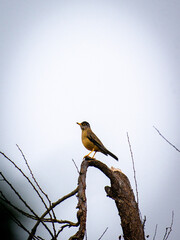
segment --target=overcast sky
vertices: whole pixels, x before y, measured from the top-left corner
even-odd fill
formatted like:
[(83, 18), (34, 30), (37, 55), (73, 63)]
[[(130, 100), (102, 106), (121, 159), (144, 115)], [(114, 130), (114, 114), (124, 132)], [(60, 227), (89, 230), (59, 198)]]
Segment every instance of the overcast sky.
[[(26, 168), (16, 146), (18, 144), (26, 156), (41, 186), (48, 194), (53, 202), (76, 187), (78, 175), (72, 159), (80, 166), (83, 156), (89, 152), (82, 146), (80, 129), (76, 122), (87, 121), (91, 124), (92, 129), (108, 149), (118, 156), (119, 162), (98, 152), (95, 157), (108, 165), (120, 168), (129, 178), (134, 189), (134, 181), (131, 161), (126, 134), (128, 131), (134, 155), (140, 202), (141, 214), (147, 218), (145, 232), (153, 239), (155, 225), (158, 224), (157, 239), (163, 239), (166, 227), (170, 225), (172, 209), (175, 213), (173, 229), (169, 239), (178, 240), (180, 236), (179, 224), (180, 220), (180, 191), (179, 184), (180, 154), (159, 136), (153, 127), (157, 127), (166, 138), (180, 149), (179, 113), (180, 105), (180, 14), (180, 2), (173, 0), (144, 1), (140, 0), (128, 1), (33, 1), (17, 1), (0, 0), (0, 114), (0, 151), (5, 153), (24, 169)], [(97, 169), (90, 168), (88, 172), (87, 180), (88, 208), (88, 239), (98, 239), (106, 228), (108, 228), (103, 240), (117, 239), (122, 232), (120, 226), (120, 220), (113, 201), (105, 196), (104, 186), (110, 183)], [(32, 196), (29, 201), (42, 213), (44, 209), (38, 206), (36, 198), (22, 184), (22, 179), (12, 166), (1, 157), (1, 168), (26, 196)], [(75, 220), (76, 197), (59, 211), (59, 219)], [(67, 230), (64, 234), (64, 240), (69, 236)]]

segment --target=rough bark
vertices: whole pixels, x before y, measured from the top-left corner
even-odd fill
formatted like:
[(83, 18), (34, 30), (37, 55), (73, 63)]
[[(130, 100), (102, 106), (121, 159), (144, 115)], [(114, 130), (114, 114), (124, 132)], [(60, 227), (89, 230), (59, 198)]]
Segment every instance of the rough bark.
[(106, 192), (108, 196), (115, 200), (116, 205), (121, 219), (121, 225), (123, 230), (124, 238), (126, 240), (145, 240), (143, 225), (140, 218), (138, 205), (135, 200), (134, 194), (129, 181), (126, 175), (123, 174), (123, 173), (116, 169), (112, 169), (113, 174), (117, 177), (116, 178), (117, 182), (111, 183), (111, 187), (105, 187)]
[(92, 159), (88, 157), (82, 163), (79, 177), (78, 182), (79, 187), (78, 190), (78, 203), (77, 208), (79, 209), (77, 213), (77, 217), (79, 222), (79, 229), (75, 235), (70, 238), (70, 240), (76, 239), (83, 240), (85, 234), (86, 228), (86, 218), (87, 210), (86, 195), (85, 191), (86, 187), (86, 173), (89, 166), (92, 166), (97, 168), (105, 174), (110, 180), (111, 186), (105, 186), (105, 190), (108, 196), (114, 200), (116, 204), (121, 220), (121, 225), (123, 230), (124, 238), (126, 240), (145, 240), (143, 225), (140, 218), (138, 205), (135, 199), (134, 194), (129, 181), (126, 175), (122, 173), (119, 169), (109, 168), (103, 163), (97, 160)]
[(87, 209), (86, 192), (85, 194), (86, 186), (86, 177), (87, 169), (89, 164), (88, 161), (83, 161), (81, 165), (81, 168), (78, 180), (78, 195), (77, 193), (78, 201), (77, 208), (79, 209), (77, 213), (77, 217), (79, 225), (79, 229), (76, 234), (69, 238), (69, 240), (76, 240), (74, 239), (83, 240), (84, 238), (84, 237), (86, 230), (86, 223)]

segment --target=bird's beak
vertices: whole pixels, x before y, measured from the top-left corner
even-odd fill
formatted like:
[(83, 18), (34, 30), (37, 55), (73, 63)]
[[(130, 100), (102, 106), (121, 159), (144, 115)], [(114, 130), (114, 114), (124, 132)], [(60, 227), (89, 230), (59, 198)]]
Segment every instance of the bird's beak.
[(76, 122), (77, 124), (81, 126), (81, 123)]

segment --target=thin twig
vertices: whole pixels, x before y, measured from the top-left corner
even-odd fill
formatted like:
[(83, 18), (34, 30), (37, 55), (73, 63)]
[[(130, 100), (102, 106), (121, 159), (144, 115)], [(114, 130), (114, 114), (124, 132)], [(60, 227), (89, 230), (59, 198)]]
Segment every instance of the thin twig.
[[(58, 236), (61, 232), (62, 232), (65, 227), (70, 227), (68, 228), (72, 227), (76, 227), (80, 224), (78, 223), (79, 222), (75, 223), (68, 221), (65, 220), (64, 223), (68, 222), (66, 223), (68, 224), (62, 225), (60, 229), (56, 235), (57, 238)], [(58, 220), (58, 222), (59, 222), (59, 221)], [(63, 221), (62, 220), (62, 222), (63, 222)]]
[(72, 160), (77, 170), (78, 174), (80, 174), (80, 172), (73, 158)]
[(33, 188), (37, 194), (40, 198), (42, 202), (43, 202), (46, 207), (47, 207), (45, 202), (44, 201), (42, 197), (37, 189), (31, 181), (19, 167), (9, 158), (3, 153), (0, 151), (1, 156), (2, 155), (10, 162), (14, 165), (17, 170), (18, 168), (18, 170), (27, 180)]
[(108, 229), (108, 227), (107, 227), (100, 237), (99, 239), (98, 237), (98, 240), (102, 239), (102, 238)]
[(17, 207), (8, 200), (5, 196), (1, 190), (0, 193), (2, 196), (2, 198), (0, 195), (0, 199), (7, 204), (16, 210), (16, 211), (29, 218), (36, 220), (39, 219), (37, 217), (26, 212), (25, 212)]
[[(18, 168), (18, 170), (27, 180), (33, 188), (37, 194), (40, 198), (42, 202), (43, 202), (46, 207), (47, 207), (46, 204), (41, 196), (39, 192), (31, 181), (23, 171), (9, 158), (3, 153), (0, 151), (1, 156), (2, 155), (10, 162), (14, 165), (17, 170)], [(43, 226), (46, 228), (50, 235), (52, 235), (53, 238), (53, 236), (49, 228), (42, 222)], [(12, 186), (13, 185), (9, 184), (9, 182), (5, 181), (10, 185), (8, 186)], [(37, 214), (36, 217), (38, 218)], [(31, 208), (30, 212), (32, 210)], [(25, 202), (24, 199), (23, 201)]]
[(173, 223), (174, 219), (174, 211), (172, 211), (172, 216), (171, 223), (170, 227), (166, 227), (166, 230), (164, 235), (163, 240), (167, 240), (172, 230)]
[(130, 151), (132, 161), (134, 176), (134, 178), (136, 190), (137, 203), (139, 206), (139, 204), (138, 189), (136, 175), (135, 166), (133, 154), (130, 141), (129, 136), (127, 131), (127, 135), (128, 143)]
[(158, 224), (156, 224), (155, 228), (154, 237), (153, 235), (153, 240), (155, 240), (156, 237)]
[(44, 221), (42, 222), (52, 222), (52, 221), (56, 223), (62, 224), (66, 224), (65, 223), (69, 225), (70, 226), (77, 226), (80, 224), (78, 222), (76, 223), (66, 220), (51, 219), (45, 218), (40, 220)]
[(12, 185), (5, 177), (0, 171), (0, 174), (4, 180), (10, 187), (18, 197), (24, 204), (34, 215), (35, 216), (38, 218), (38, 216), (33, 210), (26, 202), (16, 190)]
[(153, 127), (164, 140), (173, 147), (176, 151), (180, 152), (180, 151), (177, 147), (167, 140), (155, 126), (153, 126)]
[[(38, 183), (35, 177), (34, 176), (34, 175), (31, 169), (25, 156), (23, 152), (19, 146), (18, 145), (17, 143), (16, 145), (17, 147), (19, 151), (20, 151), (23, 158), (32, 177), (32, 178), (39, 189), (42, 193), (46, 197), (48, 201), (50, 206), (51, 206), (51, 202), (48, 196), (42, 189)], [(54, 235), (56, 235), (56, 231), (55, 226), (53, 220), (52, 222), (53, 229), (54, 231)], [(55, 219), (56, 218), (55, 214), (52, 208), (52, 212)], [(47, 210), (48, 208), (47, 206), (44, 201), (44, 204), (46, 208)], [(49, 213), (51, 220), (52, 218), (52, 216), (50, 212)]]
[(65, 200), (71, 197), (77, 193), (78, 191), (78, 187), (70, 193), (64, 196), (55, 202), (53, 203), (52, 204), (49, 208), (49, 209), (44, 212), (40, 218), (36, 223), (32, 229), (30, 234), (28, 238), (28, 240), (31, 240), (35, 234), (37, 228), (41, 221), (41, 219), (43, 219), (49, 212), (50, 211), (59, 204)]
[(66, 224), (62, 226), (61, 227), (58, 232), (57, 231), (56, 238), (57, 238), (59, 234), (63, 231), (65, 227), (72, 227), (68, 224)]
[(32, 171), (24, 154), (20, 147), (19, 148), (18, 144), (16, 144), (17, 147), (19, 151), (20, 151), (23, 158), (25, 162), (30, 173), (32, 177), (32, 178), (40, 190), (46, 197), (49, 201), (48, 196), (42, 189), (36, 180)]
[[(38, 216), (33, 210), (26, 202), (16, 190), (12, 185), (4, 176), (0, 171), (0, 174), (4, 180), (10, 187), (18, 197), (24, 204), (34, 215), (38, 220), (39, 218)], [(50, 230), (46, 225), (46, 224), (41, 221), (44, 227), (46, 228), (50, 235), (52, 235), (51, 231)]]
[(65, 200), (71, 197), (77, 193), (78, 191), (78, 186), (77, 188), (73, 190), (73, 191), (59, 199), (55, 202), (53, 203), (52, 204), (50, 208), (50, 210)]

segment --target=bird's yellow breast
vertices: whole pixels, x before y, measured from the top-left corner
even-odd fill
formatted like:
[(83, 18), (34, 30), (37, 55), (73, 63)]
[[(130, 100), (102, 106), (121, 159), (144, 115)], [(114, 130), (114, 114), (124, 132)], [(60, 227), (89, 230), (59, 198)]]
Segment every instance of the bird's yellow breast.
[(94, 149), (94, 151), (98, 151), (98, 147), (92, 142), (87, 138), (88, 132), (88, 130), (83, 130), (82, 133), (82, 142), (85, 148), (86, 148), (91, 151)]

